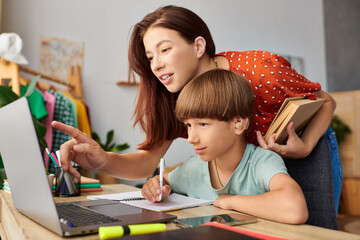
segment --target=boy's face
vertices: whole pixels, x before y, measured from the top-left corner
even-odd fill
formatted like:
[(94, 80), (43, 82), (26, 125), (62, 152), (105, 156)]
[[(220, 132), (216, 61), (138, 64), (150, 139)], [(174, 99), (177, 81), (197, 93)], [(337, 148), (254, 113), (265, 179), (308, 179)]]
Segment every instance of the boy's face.
[(209, 119), (188, 119), (184, 121), (188, 131), (188, 142), (193, 145), (194, 150), (200, 157), (204, 161), (210, 161), (216, 158), (222, 158), (231, 157), (233, 153), (237, 151), (239, 146), (238, 147), (239, 134), (236, 133), (235, 126), (236, 120), (227, 122), (213, 119)]

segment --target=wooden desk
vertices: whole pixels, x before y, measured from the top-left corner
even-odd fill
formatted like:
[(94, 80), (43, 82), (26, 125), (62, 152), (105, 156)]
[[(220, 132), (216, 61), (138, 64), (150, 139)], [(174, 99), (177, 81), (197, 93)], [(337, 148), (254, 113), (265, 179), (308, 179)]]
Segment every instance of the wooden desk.
[[(45, 228), (18, 212), (14, 207), (11, 195), (1, 190), (0, 193), (1, 216), (0, 221), (0, 232), (2, 240), (11, 240), (38, 239), (36, 240), (63, 239), (51, 231)], [(272, 235), (286, 238), (299, 239), (327, 239), (325, 240), (334, 239), (345, 239), (349, 240), (356, 239), (360, 240), (360, 235), (356, 235), (348, 233), (307, 225), (293, 225), (283, 224), (265, 220), (259, 219), (257, 223), (238, 226), (241, 228)], [(172, 214), (176, 215), (180, 218), (211, 215), (228, 213), (233, 211), (216, 208), (212, 206), (205, 206), (200, 207), (170, 212)], [(121, 184), (112, 184), (110, 185), (103, 185), (103, 194), (131, 191), (136, 190), (134, 187)], [(55, 198), (55, 202), (86, 200), (86, 194), (79, 197), (65, 198)], [(80, 239), (99, 239), (97, 234), (80, 237), (72, 237), (71, 240)], [(169, 222), (168, 227), (169, 230), (179, 228), (174, 224)], [(98, 192), (91, 194), (100, 194)]]

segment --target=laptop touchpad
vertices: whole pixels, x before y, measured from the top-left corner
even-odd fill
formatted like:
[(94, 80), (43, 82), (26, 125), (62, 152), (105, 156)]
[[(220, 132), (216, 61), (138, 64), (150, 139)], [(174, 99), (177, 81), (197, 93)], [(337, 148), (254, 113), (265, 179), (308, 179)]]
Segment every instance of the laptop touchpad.
[(87, 207), (96, 211), (99, 212), (100, 212), (106, 215), (114, 217), (119, 216), (135, 214), (142, 213), (143, 211), (143, 209), (131, 206), (124, 204), (119, 203), (116, 203), (112, 204), (101, 205), (91, 206)]

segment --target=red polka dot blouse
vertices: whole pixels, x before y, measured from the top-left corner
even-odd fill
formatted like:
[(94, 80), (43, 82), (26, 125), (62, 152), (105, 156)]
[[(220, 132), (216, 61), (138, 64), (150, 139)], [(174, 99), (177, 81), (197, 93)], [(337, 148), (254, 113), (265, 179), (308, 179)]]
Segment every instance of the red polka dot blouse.
[(240, 74), (248, 80), (253, 89), (255, 96), (256, 110), (254, 122), (251, 130), (248, 136), (248, 142), (258, 145), (256, 137), (256, 131), (260, 131), (263, 135), (265, 134), (282, 103), (286, 98), (304, 96), (312, 99), (316, 98), (315, 92), (321, 91), (321, 85), (315, 82), (311, 82), (292, 68), (290, 63), (284, 58), (279, 55), (270, 53), (265, 51), (247, 51), (241, 52), (229, 51), (216, 54), (219, 56), (223, 56), (227, 58), (230, 66), (230, 69)]

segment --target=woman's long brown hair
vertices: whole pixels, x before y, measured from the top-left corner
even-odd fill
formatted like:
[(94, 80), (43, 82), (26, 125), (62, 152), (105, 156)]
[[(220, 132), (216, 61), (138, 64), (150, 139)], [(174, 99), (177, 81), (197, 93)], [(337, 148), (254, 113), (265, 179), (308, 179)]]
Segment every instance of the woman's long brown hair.
[(134, 126), (139, 124), (146, 134), (146, 138), (144, 142), (138, 145), (138, 149), (145, 150), (149, 150), (157, 145), (161, 145), (166, 140), (172, 140), (182, 135), (184, 132), (181, 122), (177, 120), (174, 111), (178, 93), (170, 93), (164, 86), (154, 75), (151, 70), (150, 65), (145, 53), (145, 48), (143, 42), (143, 36), (150, 27), (159, 26), (178, 31), (183, 38), (190, 43), (193, 43), (196, 37), (201, 36), (206, 40), (206, 53), (211, 57), (215, 57), (215, 46), (210, 32), (204, 21), (197, 15), (191, 11), (185, 8), (170, 5), (160, 8), (144, 17), (141, 21), (134, 26), (130, 40), (128, 56), (130, 69), (140, 76), (140, 83), (137, 98), (137, 102), (134, 114)]

